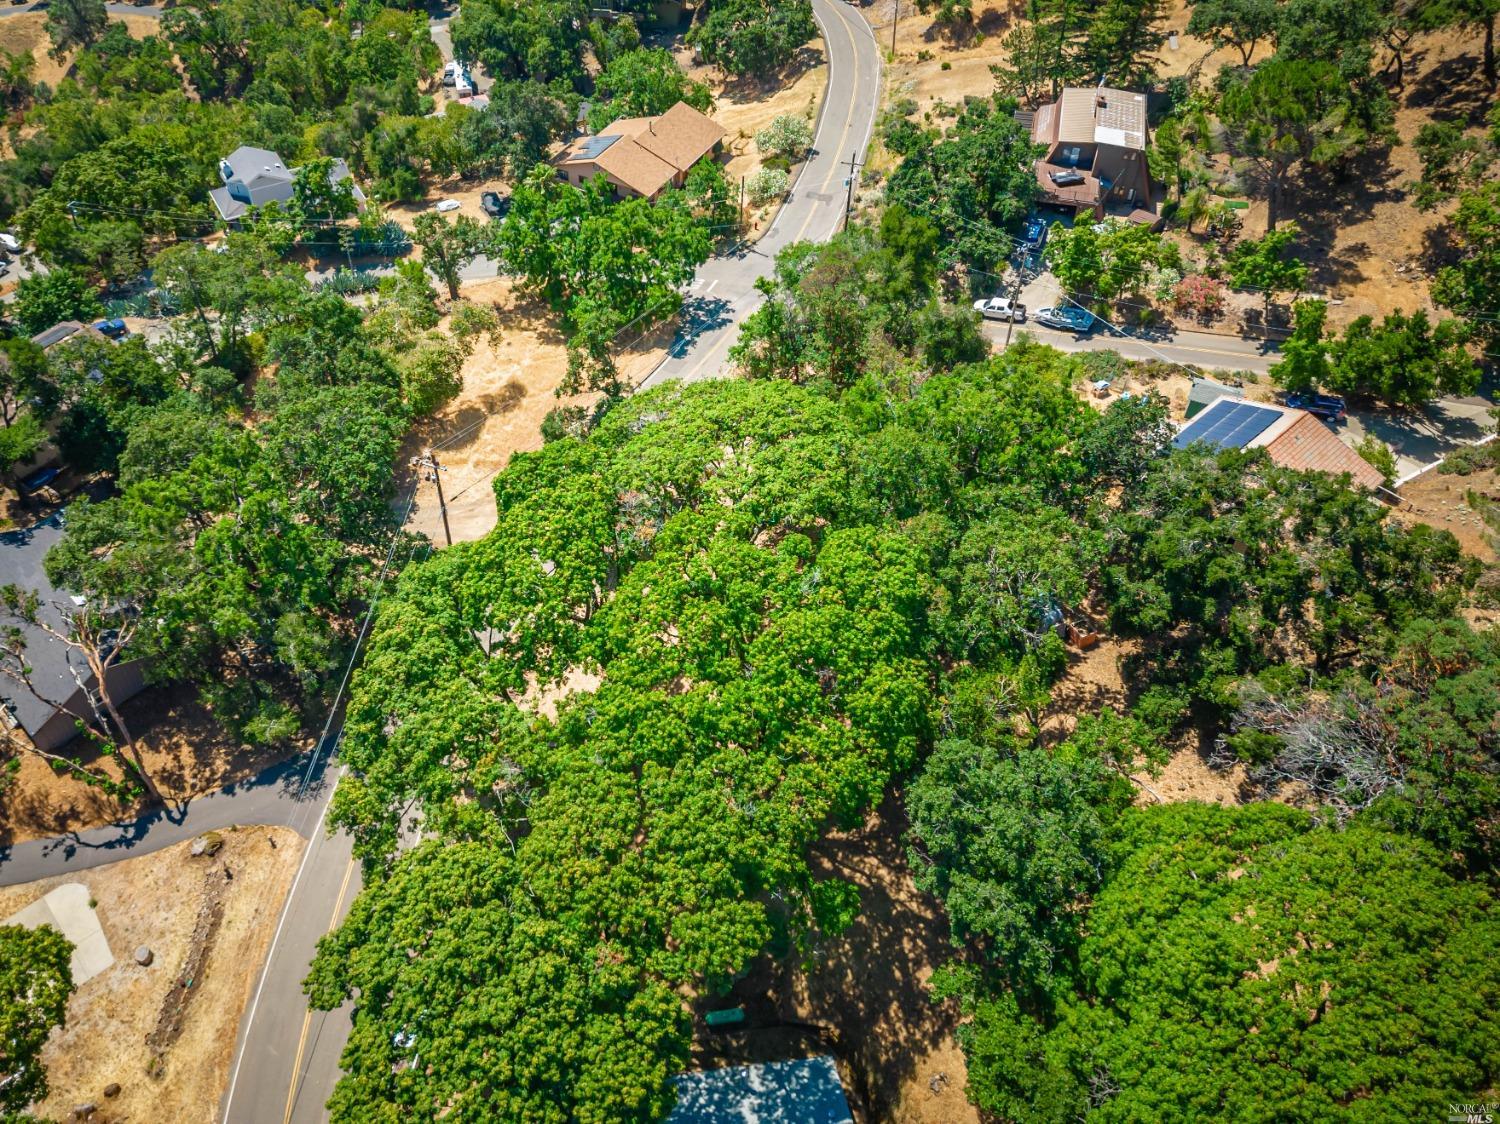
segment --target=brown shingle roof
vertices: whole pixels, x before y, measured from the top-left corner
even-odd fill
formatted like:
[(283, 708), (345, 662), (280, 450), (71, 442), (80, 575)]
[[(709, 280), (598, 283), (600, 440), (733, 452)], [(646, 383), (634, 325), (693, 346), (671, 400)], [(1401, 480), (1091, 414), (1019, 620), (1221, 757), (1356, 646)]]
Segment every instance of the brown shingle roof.
[(677, 171), (674, 167), (643, 147), (630, 137), (622, 137), (601, 153), (593, 162), (601, 169), (628, 187), (647, 197), (653, 196), (669, 182)]
[(685, 172), (722, 140), (726, 134), (724, 129), (706, 115), (679, 101), (664, 114), (654, 119), (647, 119), (646, 128), (633, 134), (637, 143), (681, 172)]
[(1264, 445), (1273, 462), (1291, 469), (1305, 471), (1318, 471), (1336, 474), (1349, 472), (1356, 484), (1372, 490), (1384, 484), (1382, 474), (1342, 441), (1322, 422), (1312, 414), (1304, 413), (1289, 426)]
[(585, 164), (595, 166), (640, 195), (651, 197), (667, 185), (676, 174), (686, 172), (727, 134), (711, 118), (679, 101), (665, 113), (657, 117), (617, 119), (593, 137), (580, 138), (571, 143), (558, 158), (558, 163), (569, 165)]

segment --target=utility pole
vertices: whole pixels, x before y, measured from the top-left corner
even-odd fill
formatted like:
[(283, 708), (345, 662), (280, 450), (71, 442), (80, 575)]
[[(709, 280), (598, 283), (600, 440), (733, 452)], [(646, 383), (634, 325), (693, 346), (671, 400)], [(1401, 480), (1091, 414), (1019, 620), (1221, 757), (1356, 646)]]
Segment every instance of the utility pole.
[(451, 547), (453, 543), (440, 474), (444, 469), (431, 449), (426, 449), (421, 456), (412, 458), (410, 465), (423, 471), (421, 478), (435, 483), (439, 502), (441, 517), (444, 529), (446, 545)]
[(896, 50), (897, 28), (899, 21), (899, 0), (895, 0), (893, 16), (891, 43), (891, 51), (892, 61), (894, 61)]
[(1026, 278), (1024, 268), (1017, 268), (1016, 279), (1011, 294), (1011, 313), (1008, 321), (1005, 342), (1003, 350), (1010, 346), (1016, 315), (1015, 305)]
[(850, 216), (852, 212), (852, 196), (855, 179), (856, 170), (863, 167), (863, 163), (857, 163), (856, 154), (852, 153), (849, 162), (849, 174), (846, 180), (847, 193), (846, 198), (846, 209), (844, 219), (844, 229), (847, 229)]

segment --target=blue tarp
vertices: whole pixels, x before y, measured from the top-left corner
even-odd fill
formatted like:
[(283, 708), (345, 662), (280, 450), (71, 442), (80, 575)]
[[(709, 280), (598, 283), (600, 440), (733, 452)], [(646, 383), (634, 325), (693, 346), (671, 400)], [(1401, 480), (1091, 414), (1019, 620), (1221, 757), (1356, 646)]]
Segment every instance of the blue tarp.
[(852, 1124), (852, 1117), (833, 1059), (829, 1056), (691, 1072), (677, 1077), (679, 1100), (666, 1124)]

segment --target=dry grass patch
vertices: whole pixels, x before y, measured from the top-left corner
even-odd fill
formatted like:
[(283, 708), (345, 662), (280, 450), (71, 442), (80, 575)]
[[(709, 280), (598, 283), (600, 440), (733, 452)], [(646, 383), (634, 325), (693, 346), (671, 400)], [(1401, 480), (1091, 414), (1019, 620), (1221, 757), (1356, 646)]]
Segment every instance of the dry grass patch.
[[(544, 305), (520, 293), (510, 278), (467, 282), (461, 287), (464, 300), (493, 305), (500, 318), (502, 337), (497, 347), (484, 338), (462, 368), (463, 388), (456, 398), (409, 433), (401, 461), (436, 442), (444, 445), (436, 452), (445, 468), (442, 481), (449, 508), (449, 524), (455, 542), (476, 540), (492, 529), (498, 517), (490, 482), (514, 454), (542, 448), (541, 424), (549, 411), (560, 405), (592, 405), (598, 396), (584, 395), (561, 399), (556, 395), (567, 369), (565, 342), (556, 315)], [(623, 377), (635, 384), (660, 362), (673, 330), (668, 322), (633, 340), (627, 333), (615, 357)], [(421, 482), (408, 528), (424, 533), (441, 547), (444, 533), (434, 484)], [(400, 483), (403, 496), (410, 477)]]
[[(65, 881), (88, 885), (116, 964), (78, 988), (69, 1003), (66, 1025), (52, 1035), (43, 1054), (52, 1094), (35, 1109), (46, 1119), (63, 1119), (73, 1106), (90, 1102), (99, 1106), (93, 1124), (132, 1121), (213, 1122), (227, 1080), (240, 1019), (265, 955), (271, 932), (305, 843), (290, 829), (254, 827), (224, 832), (225, 846), (214, 859), (189, 859), (188, 842), (103, 867), (0, 890), (0, 916), (9, 916)], [(153, 1051), (147, 1042), (190, 951), (190, 940), (206, 894), (217, 894), (223, 902), (223, 919), (197, 978), (176, 1041), (164, 1051), (157, 1076), (147, 1075)], [(136, 965), (132, 952), (141, 944), (150, 948), (155, 956), (149, 968)], [(123, 1086), (118, 1097), (105, 1099), (102, 1089), (114, 1082)], [(226, 865), (234, 878), (225, 880)]]

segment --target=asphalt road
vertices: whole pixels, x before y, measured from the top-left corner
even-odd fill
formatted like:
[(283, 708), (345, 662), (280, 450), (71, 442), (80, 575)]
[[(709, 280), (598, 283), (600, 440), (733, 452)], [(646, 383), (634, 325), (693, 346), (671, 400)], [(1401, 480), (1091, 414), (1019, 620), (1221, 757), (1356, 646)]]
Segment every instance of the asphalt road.
[[(1273, 341), (1199, 332), (1179, 331), (1157, 335), (1119, 335), (1106, 331), (1097, 331), (1081, 336), (1028, 322), (1016, 327), (1013, 339), (1028, 334), (1039, 341), (1066, 352), (1111, 350), (1131, 359), (1157, 359), (1217, 370), (1265, 373), (1280, 357), (1280, 346)], [(986, 321), (982, 331), (999, 349), (1004, 343), (1008, 326), (1002, 322)]]
[(690, 286), (681, 315), (682, 325), (664, 361), (640, 385), (652, 386), (668, 380), (692, 381), (719, 376), (742, 320), (759, 306), (764, 296), (754, 288), (756, 280), (771, 273), (778, 250), (803, 239), (826, 240), (843, 224), (848, 187), (846, 181), (851, 154), (858, 163), (864, 159), (878, 107), (881, 55), (868, 25), (844, 4), (833, 0), (813, 0), (813, 9), (828, 52), (829, 79), (813, 143), (813, 154), (804, 164), (786, 202), (768, 230), (756, 243), (735, 253), (714, 257), (699, 268)]
[(307, 753), (268, 768), (253, 777), (196, 798), (181, 808), (152, 810), (135, 819), (37, 841), (0, 846), (0, 887), (22, 884), (43, 878), (93, 868), (148, 853), (200, 834), (238, 824), (289, 826), (306, 835), (312, 820), (319, 816), (331, 786), (324, 781), (326, 755), (320, 754), (315, 762)]
[(359, 866), (352, 856), (352, 841), (346, 833), (328, 834), (324, 829), (325, 799), (311, 828), (310, 840), (274, 932), (269, 956), (241, 1021), (229, 1084), (221, 1103), (219, 1119), (227, 1124), (286, 1124), (324, 1121), (329, 1117), (324, 1107), (340, 1075), (339, 1058), (352, 1026), (349, 1005), (329, 1013), (309, 1010), (301, 985), (320, 938), (341, 923), (362, 886)]

